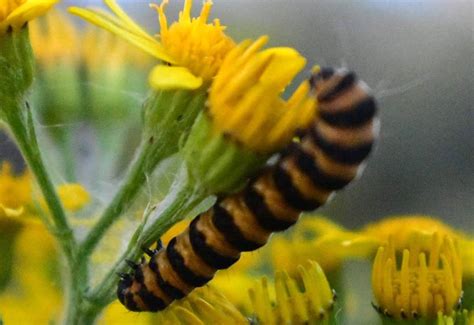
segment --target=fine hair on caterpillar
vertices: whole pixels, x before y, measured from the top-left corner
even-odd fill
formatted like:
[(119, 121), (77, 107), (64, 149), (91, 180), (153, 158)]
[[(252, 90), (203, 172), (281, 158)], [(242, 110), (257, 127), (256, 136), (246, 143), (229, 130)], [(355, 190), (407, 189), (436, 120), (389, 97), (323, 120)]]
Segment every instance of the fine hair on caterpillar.
[(255, 250), (264, 245), (273, 232), (282, 231), (292, 226), (303, 212), (312, 211), (325, 204), (334, 192), (343, 188), (357, 176), (364, 161), (370, 153), (377, 134), (376, 103), (367, 85), (358, 79), (354, 73), (343, 69), (323, 68), (313, 74), (308, 81), (318, 102), (318, 118), (305, 130), (299, 134), (299, 141), (294, 141), (283, 151), (273, 165), (266, 166), (239, 192), (221, 197), (210, 209), (194, 218), (186, 230), (172, 239), (166, 248), (160, 248), (154, 251), (145, 250), (151, 260), (132, 265), (133, 274), (123, 274), (118, 286), (117, 294), (121, 303), (131, 311), (158, 311), (167, 307), (172, 301), (185, 297), (195, 288), (202, 286), (211, 280), (217, 270), (228, 268), (238, 260), (241, 252)]

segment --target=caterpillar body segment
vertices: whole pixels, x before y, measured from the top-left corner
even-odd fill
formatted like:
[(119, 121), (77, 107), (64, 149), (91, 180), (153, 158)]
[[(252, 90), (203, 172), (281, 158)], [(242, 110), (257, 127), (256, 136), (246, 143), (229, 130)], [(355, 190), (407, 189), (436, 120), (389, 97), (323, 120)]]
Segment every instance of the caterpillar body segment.
[(256, 250), (265, 244), (272, 233), (285, 230), (297, 222), (301, 212), (312, 211), (325, 204), (334, 192), (343, 188), (357, 176), (364, 161), (371, 151), (377, 133), (376, 104), (367, 86), (352, 73), (341, 69), (324, 68), (312, 75), (309, 81), (318, 100), (319, 116), (311, 126), (302, 133), (298, 142), (293, 142), (280, 156), (274, 165), (265, 167), (240, 192), (220, 198), (212, 208), (196, 217), (185, 231), (172, 239), (167, 247), (154, 252), (149, 261), (136, 265), (133, 274), (122, 276), (117, 292), (119, 300), (131, 311), (160, 311), (173, 301), (184, 297), (196, 287), (202, 286), (211, 280), (217, 270), (228, 268), (238, 260), (241, 252)]

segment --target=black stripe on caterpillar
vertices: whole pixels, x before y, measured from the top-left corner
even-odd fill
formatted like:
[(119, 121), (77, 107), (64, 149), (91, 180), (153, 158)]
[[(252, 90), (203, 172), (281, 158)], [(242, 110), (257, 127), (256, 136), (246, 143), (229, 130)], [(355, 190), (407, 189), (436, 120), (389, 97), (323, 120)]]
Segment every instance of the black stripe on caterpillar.
[(240, 192), (220, 198), (212, 208), (196, 217), (185, 231), (171, 240), (167, 247), (149, 253), (150, 260), (134, 266), (134, 273), (123, 275), (117, 290), (118, 299), (131, 311), (158, 311), (164, 309), (173, 301), (184, 297), (196, 287), (202, 286), (211, 280), (217, 270), (228, 268), (238, 260), (241, 252), (256, 250), (265, 244), (272, 232), (282, 231), (293, 225), (298, 219), (301, 212), (312, 211), (325, 204), (333, 192), (344, 187), (358, 175), (363, 162), (369, 154), (377, 134), (376, 104), (368, 87), (351, 72), (341, 69), (323, 68), (309, 79), (318, 101), (319, 116), (311, 126), (301, 134), (300, 140), (291, 144), (282, 154), (274, 165), (265, 167)]

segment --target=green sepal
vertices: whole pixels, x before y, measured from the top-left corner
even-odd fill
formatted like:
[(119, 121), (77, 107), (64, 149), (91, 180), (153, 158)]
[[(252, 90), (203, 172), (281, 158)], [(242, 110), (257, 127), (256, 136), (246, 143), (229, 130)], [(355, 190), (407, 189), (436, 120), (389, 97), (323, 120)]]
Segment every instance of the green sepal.
[(206, 112), (202, 112), (198, 117), (192, 129), (188, 139), (183, 149), (184, 157), (190, 177), (195, 183), (204, 188), (210, 194), (231, 192), (237, 190), (243, 183), (247, 177), (251, 175), (264, 164), (268, 156), (255, 153), (247, 149), (228, 136), (214, 131), (212, 123)]
[(207, 94), (206, 90), (202, 88), (194, 91), (186, 90), (165, 90), (152, 93), (145, 103), (143, 115), (145, 129), (143, 134), (142, 145), (148, 156), (147, 164), (150, 172), (156, 167), (156, 164), (165, 158), (179, 151), (180, 146), (187, 138), (197, 115), (204, 109)]
[(0, 112), (15, 106), (10, 103), (17, 103), (24, 95), (32, 84), (34, 72), (34, 58), (33, 53), (29, 39), (28, 27), (24, 27), (18, 31), (9, 30), (4, 34), (0, 36)]

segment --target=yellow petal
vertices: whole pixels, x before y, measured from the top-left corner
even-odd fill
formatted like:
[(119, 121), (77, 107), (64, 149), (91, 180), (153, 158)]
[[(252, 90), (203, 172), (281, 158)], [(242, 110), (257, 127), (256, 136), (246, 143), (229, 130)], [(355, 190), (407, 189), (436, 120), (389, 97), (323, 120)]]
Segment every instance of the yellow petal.
[(266, 84), (273, 85), (278, 89), (283, 90), (300, 71), (302, 70), (306, 63), (306, 59), (294, 49), (287, 47), (278, 47), (265, 50), (261, 53), (265, 56), (271, 56), (271, 62), (260, 80)]
[(192, 74), (189, 70), (183, 67), (174, 67), (161, 65), (157, 65), (151, 72), (149, 78), (150, 85), (155, 89), (159, 90), (182, 89), (196, 89), (200, 87), (203, 82), (202, 78), (197, 77)]
[(2, 23), (0, 27), (12, 25), (16, 28), (20, 28), (22, 26), (27, 22), (37, 17), (42, 15), (51, 8), (51, 7), (60, 0), (38, 0), (36, 1), (28, 1), (23, 4), (14, 10)]
[(117, 4), (116, 0), (103, 0), (106, 4), (119, 19), (123, 22), (125, 26), (127, 26), (129, 30), (137, 35), (153, 40), (153, 38), (148, 34), (125, 13), (121, 7)]
[(97, 26), (102, 28), (118, 36), (151, 55), (159, 59), (170, 63), (174, 63), (174, 61), (165, 51), (161, 43), (149, 37), (144, 37), (142, 33), (138, 33), (134, 30), (131, 30), (122, 24), (119, 20), (107, 13), (101, 11), (85, 9), (76, 7), (70, 7), (69, 12), (82, 18)]

